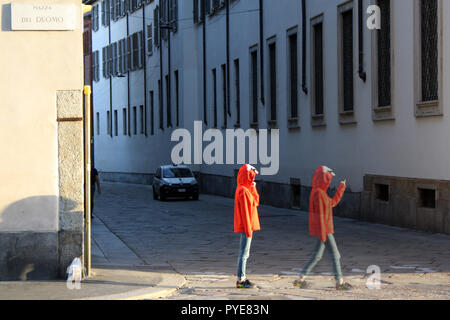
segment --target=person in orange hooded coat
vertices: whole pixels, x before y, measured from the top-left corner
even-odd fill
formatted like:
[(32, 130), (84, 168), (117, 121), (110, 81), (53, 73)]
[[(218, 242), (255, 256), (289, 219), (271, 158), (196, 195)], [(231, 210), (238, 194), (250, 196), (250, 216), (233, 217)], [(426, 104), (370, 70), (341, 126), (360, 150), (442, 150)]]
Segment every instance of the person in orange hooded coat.
[(234, 223), (234, 233), (241, 233), (237, 273), (237, 279), (236, 288), (253, 288), (255, 285), (246, 279), (246, 263), (249, 256), (251, 243), (253, 236), (253, 232), (261, 229), (259, 219), (257, 207), (258, 207), (260, 197), (256, 188), (255, 178), (258, 172), (253, 166), (246, 164), (240, 168), (237, 178), (237, 188), (235, 194)]
[(351, 285), (344, 282), (340, 264), (340, 255), (333, 235), (334, 231), (333, 216), (332, 209), (338, 205), (346, 189), (346, 184), (345, 180), (341, 182), (334, 197), (330, 198), (327, 193), (327, 191), (335, 174), (331, 169), (325, 166), (320, 166), (314, 173), (312, 184), (312, 190), (310, 195), (309, 214), (309, 227), (310, 235), (318, 237), (315, 248), (311, 257), (300, 273), (300, 280), (294, 281), (294, 286), (302, 288), (307, 287), (305, 279), (322, 257), (325, 248), (326, 246), (331, 256), (335, 272), (336, 286), (337, 290), (349, 290)]

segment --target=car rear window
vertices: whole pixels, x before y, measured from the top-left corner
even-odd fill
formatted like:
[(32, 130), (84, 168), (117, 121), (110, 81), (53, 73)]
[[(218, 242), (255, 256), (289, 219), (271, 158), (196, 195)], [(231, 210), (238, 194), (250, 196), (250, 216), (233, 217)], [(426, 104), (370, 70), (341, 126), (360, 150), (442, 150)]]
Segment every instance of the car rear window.
[(190, 169), (184, 168), (167, 168), (163, 169), (163, 178), (182, 178), (193, 177), (192, 171)]

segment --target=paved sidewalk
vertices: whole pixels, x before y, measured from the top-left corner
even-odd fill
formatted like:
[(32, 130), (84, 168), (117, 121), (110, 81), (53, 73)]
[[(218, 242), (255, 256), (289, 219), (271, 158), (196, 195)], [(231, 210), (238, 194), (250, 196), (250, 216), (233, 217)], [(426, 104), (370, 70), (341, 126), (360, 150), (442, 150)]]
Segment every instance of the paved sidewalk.
[(0, 282), (0, 300), (71, 300), (75, 299), (88, 300), (123, 300), (154, 299), (172, 294), (185, 283), (185, 278), (177, 273), (167, 264), (147, 265), (129, 248), (107, 228), (99, 218), (95, 216), (93, 220), (92, 233), (92, 275), (86, 280), (81, 282), (80, 289), (69, 289), (65, 281), (12, 281)]

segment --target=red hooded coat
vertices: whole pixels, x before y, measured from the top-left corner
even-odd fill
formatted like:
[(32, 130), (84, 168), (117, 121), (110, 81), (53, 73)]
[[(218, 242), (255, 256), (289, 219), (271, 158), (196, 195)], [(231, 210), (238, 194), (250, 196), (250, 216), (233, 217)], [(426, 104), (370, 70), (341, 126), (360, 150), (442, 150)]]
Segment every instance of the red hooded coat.
[(248, 165), (245, 165), (240, 168), (237, 178), (237, 187), (235, 195), (234, 224), (234, 233), (245, 233), (248, 238), (251, 238), (253, 231), (260, 230), (259, 218), (257, 208), (259, 204), (259, 195), (255, 185), (254, 180), (257, 174), (254, 170), (249, 169)]
[(341, 199), (346, 188), (344, 183), (340, 184), (334, 197), (330, 198), (327, 194), (327, 190), (332, 182), (333, 174), (327, 170), (323, 165), (322, 167), (317, 168), (314, 174), (312, 184), (312, 189), (310, 197), (310, 209), (309, 222), (310, 234), (313, 236), (318, 236), (321, 241), (325, 242), (328, 234), (333, 234), (334, 232), (332, 208), (337, 206)]

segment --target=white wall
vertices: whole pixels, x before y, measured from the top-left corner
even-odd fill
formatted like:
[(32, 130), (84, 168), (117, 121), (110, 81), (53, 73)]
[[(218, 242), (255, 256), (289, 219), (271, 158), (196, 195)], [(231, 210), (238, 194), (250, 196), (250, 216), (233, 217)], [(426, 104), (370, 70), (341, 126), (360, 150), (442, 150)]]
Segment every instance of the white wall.
[[(2, 10), (0, 40), (2, 47), (0, 51), (0, 67), (2, 71), (0, 90), (1, 101), (0, 106), (2, 113), (0, 120), (0, 144), (1, 156), (0, 175), (2, 182), (0, 188), (0, 231), (37, 231), (58, 231), (58, 156), (56, 94), (56, 90), (81, 90), (83, 85), (82, 24), (81, 2), (73, 0), (63, 2), (75, 4), (76, 14), (76, 29), (72, 31), (11, 31), (8, 26), (10, 1), (0, 0), (0, 6)], [(42, 1), (42, 3), (54, 3), (50, 1)], [(35, 1), (21, 1), (31, 3)]]
[[(358, 192), (363, 189), (363, 175), (368, 174), (449, 180), (450, 172), (447, 168), (450, 155), (447, 139), (450, 129), (449, 112), (449, 88), (450, 63), (447, 58), (450, 54), (450, 44), (446, 35), (450, 30), (450, 3), (443, 1), (443, 95), (442, 99), (444, 116), (417, 119), (414, 114), (414, 39), (413, 0), (394, 0), (394, 20), (392, 42), (395, 52), (394, 75), (394, 121), (374, 122), (372, 118), (372, 31), (364, 27), (364, 68), (367, 74), (367, 83), (362, 82), (357, 75), (358, 57), (357, 0), (354, 4), (354, 52), (356, 125), (339, 125), (338, 98), (338, 70), (337, 7), (345, 1), (316, 0), (307, 2), (307, 85), (311, 93), (310, 72), (310, 18), (324, 13), (325, 94), (326, 128), (311, 127), (310, 95), (304, 94), (300, 87), (302, 70), (301, 66), (302, 40), (301, 1), (291, 0), (265, 1), (264, 40), (265, 60), (269, 59), (266, 38), (277, 35), (277, 68), (278, 126), (280, 130), (280, 170), (278, 175), (263, 179), (289, 184), (289, 178), (300, 178), (303, 185), (309, 185), (315, 168), (323, 163), (334, 168), (338, 179), (346, 178), (351, 191)], [(148, 59), (148, 90), (155, 91), (155, 136), (141, 136), (123, 137), (119, 120), (119, 139), (106, 136), (106, 110), (109, 106), (109, 83), (103, 79), (94, 85), (94, 102), (96, 110), (100, 110), (102, 134), (95, 137), (96, 149), (96, 166), (104, 172), (154, 173), (156, 166), (170, 161), (171, 143), (169, 129), (159, 130), (157, 81), (159, 77), (159, 52), (155, 47), (153, 56)], [(192, 132), (193, 120), (202, 120), (203, 111), (202, 26), (192, 25), (192, 1), (180, 1), (179, 32), (172, 37), (172, 72), (177, 68), (180, 73), (181, 125)], [(231, 118), (228, 118), (228, 128), (232, 128), (236, 118), (234, 100), (234, 59), (239, 58), (241, 81), (241, 126), (246, 130), (249, 126), (250, 109), (249, 47), (259, 43), (259, 16), (257, 0), (232, 1), (230, 23)], [(218, 128), (223, 124), (221, 64), (226, 64), (225, 9), (207, 20), (207, 86), (208, 126), (212, 126), (213, 116), (211, 68), (217, 68)], [(287, 88), (287, 41), (286, 30), (298, 25), (299, 130), (290, 132), (287, 128), (288, 93)], [(131, 106), (143, 104), (143, 71), (132, 71), (130, 75), (132, 91)], [(119, 118), (126, 103), (126, 78), (113, 79), (113, 101), (120, 101)], [(234, 166), (210, 166), (202, 165), (198, 169), (206, 173), (232, 176)], [(265, 79), (266, 105), (259, 105), (259, 128), (266, 128), (266, 117), (269, 106), (269, 86)], [(94, 49), (103, 47), (105, 31), (93, 32)], [(112, 23), (113, 34), (121, 34), (117, 38), (125, 37), (123, 19)], [(130, 33), (141, 29), (141, 20), (130, 18)], [(164, 41), (163, 75), (167, 74), (167, 47)], [(155, 2), (148, 6), (146, 16), (152, 19)], [(173, 123), (175, 124), (175, 96), (173, 91), (172, 106)], [(265, 78), (270, 74), (265, 61)], [(142, 16), (139, 10), (130, 16)], [(164, 126), (166, 127), (166, 111), (164, 107)], [(367, 0), (364, 7), (371, 3)]]

